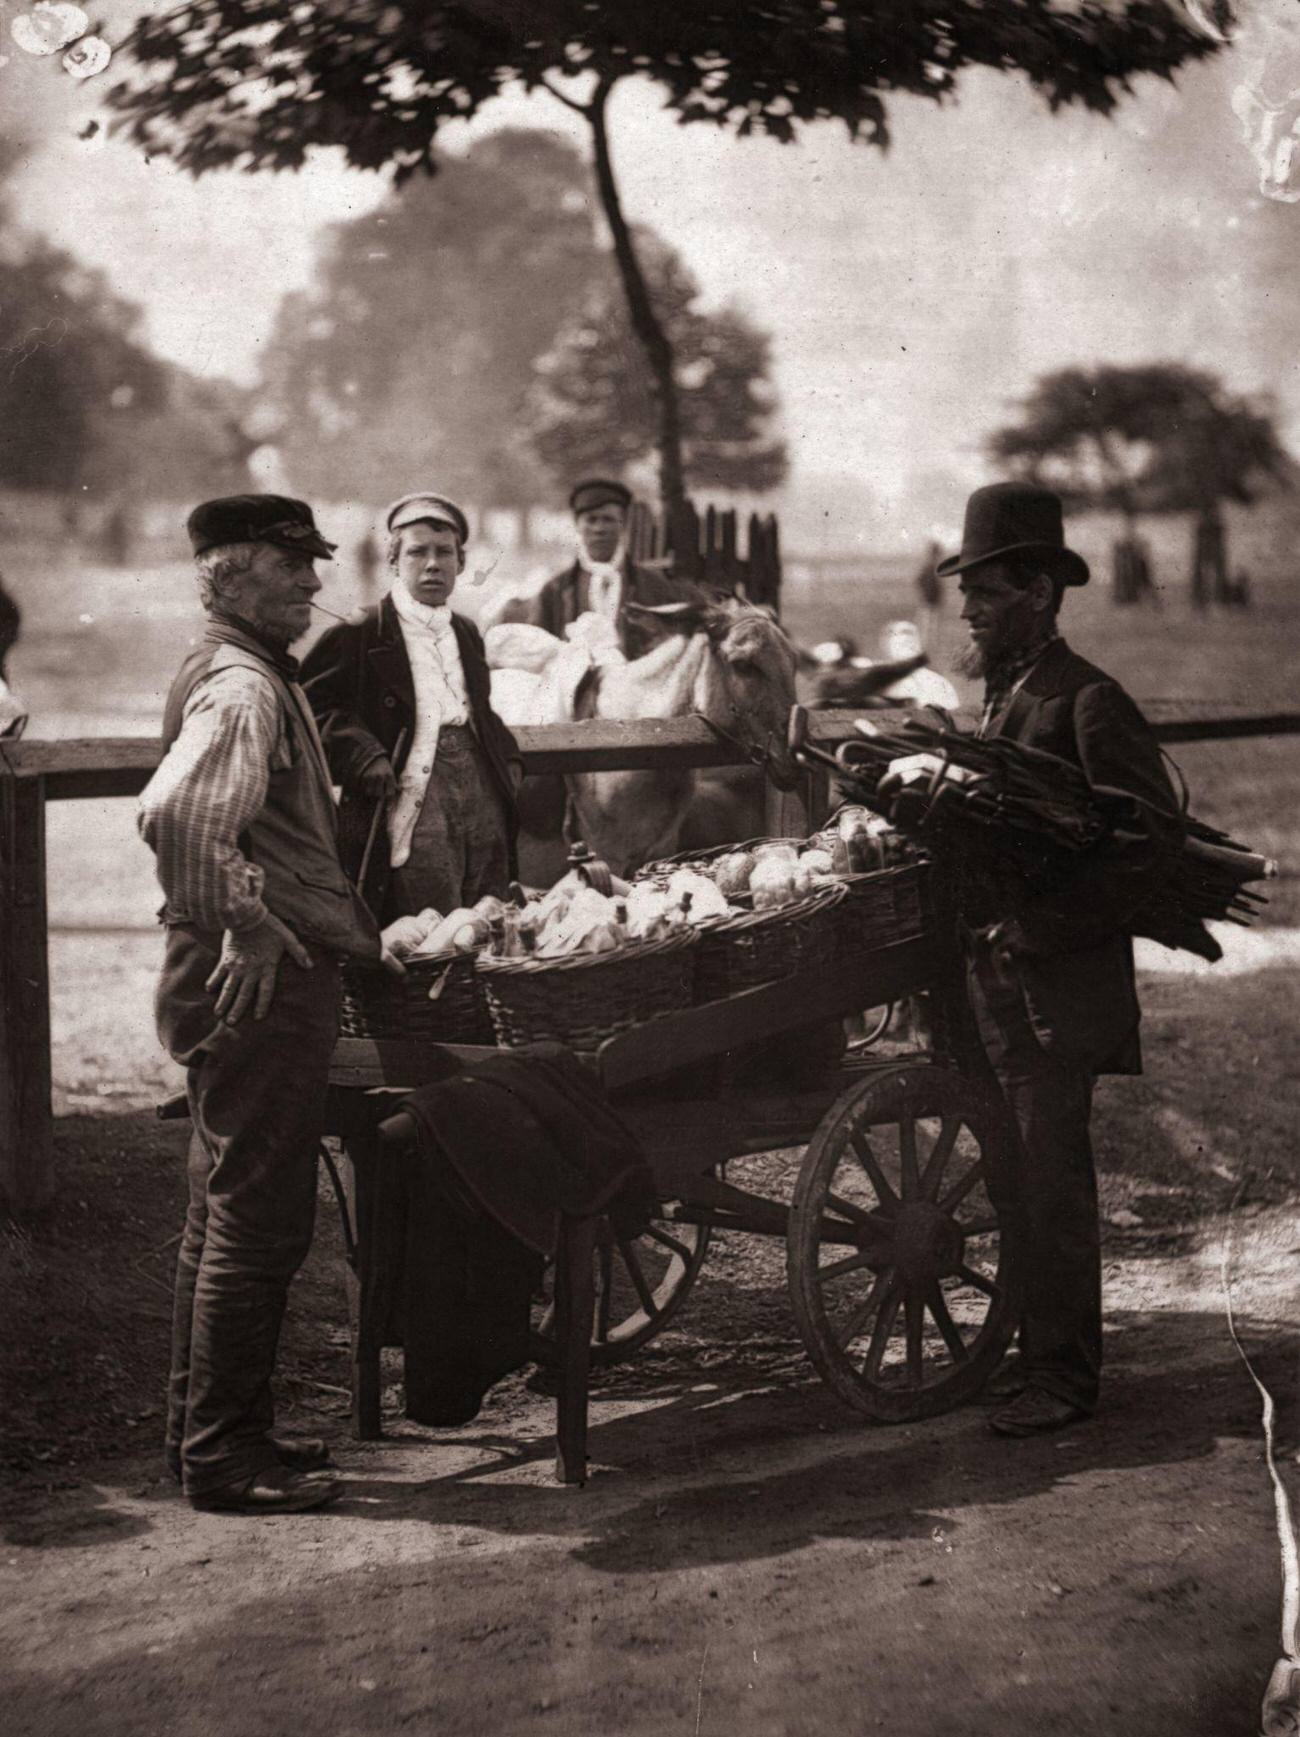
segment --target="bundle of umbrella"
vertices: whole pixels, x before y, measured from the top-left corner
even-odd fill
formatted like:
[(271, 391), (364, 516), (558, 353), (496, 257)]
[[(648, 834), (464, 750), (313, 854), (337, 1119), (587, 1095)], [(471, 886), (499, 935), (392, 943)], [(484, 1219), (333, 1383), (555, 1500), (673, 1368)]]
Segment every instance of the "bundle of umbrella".
[[(1053, 860), (1089, 851), (1107, 837), (1120, 839), (1133, 831), (1138, 803), (1128, 792), (1090, 785), (1080, 768), (1053, 755), (1004, 738), (976, 739), (914, 719), (887, 729), (859, 720), (859, 740), (844, 745), (833, 758), (807, 742), (805, 725), (796, 721), (797, 753), (831, 763), (868, 806), (887, 816), (899, 830), (925, 840), (939, 853), (981, 837), (1029, 873), (1047, 868)], [(1264, 899), (1247, 884), (1276, 876), (1277, 865), (1186, 813), (1182, 816), (1183, 847), (1166, 881), (1132, 918), (1130, 932), (1214, 961), (1223, 951), (1205, 927), (1207, 920), (1247, 924)]]

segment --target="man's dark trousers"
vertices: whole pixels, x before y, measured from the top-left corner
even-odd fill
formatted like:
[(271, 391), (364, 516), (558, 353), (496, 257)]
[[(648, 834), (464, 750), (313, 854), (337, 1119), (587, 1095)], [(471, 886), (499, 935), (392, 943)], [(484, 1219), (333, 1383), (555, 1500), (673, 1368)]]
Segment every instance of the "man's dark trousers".
[(170, 929), (156, 1006), (159, 1035), (173, 1057), (187, 1067), (187, 1091), (194, 1128), (189, 1153), (189, 1204), (176, 1272), (167, 1446), (181, 1460), (184, 1488), (192, 1496), (237, 1487), (276, 1462), (269, 1435), (273, 1423), (272, 1378), (288, 1289), (310, 1246), (315, 1212), (317, 1154), (323, 1125), (329, 1064), (338, 1028), (338, 968), (318, 951), (311, 970), (282, 957), (270, 1010), (260, 1022), (249, 1013), (235, 1027), (217, 1024), (205, 982), (218, 962), (221, 936), (180, 927)]
[(1045, 1049), (1031, 1027), (1015, 969), (997, 961), (987, 947), (976, 943), (967, 968), (969, 993), (981, 1043), (1008, 1113), (1013, 1143), (1014, 1218), (1021, 1292), (1020, 1357), (1028, 1384), (1091, 1412), (1097, 1404), (1102, 1352), (1101, 1262), (1095, 1169), (1089, 1129), (1094, 1076), (1089, 1066), (1059, 1049)]

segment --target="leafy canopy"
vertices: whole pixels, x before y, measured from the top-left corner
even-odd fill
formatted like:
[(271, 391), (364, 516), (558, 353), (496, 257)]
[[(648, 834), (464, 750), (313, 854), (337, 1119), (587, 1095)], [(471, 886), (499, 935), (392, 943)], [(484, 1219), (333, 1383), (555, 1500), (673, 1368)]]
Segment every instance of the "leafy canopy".
[[(673, 350), (679, 400), (685, 477), (688, 488), (764, 492), (782, 482), (787, 463), (784, 444), (769, 431), (777, 403), (769, 382), (770, 344), (768, 337), (736, 308), (705, 311), (698, 306), (699, 285), (679, 255), (650, 230), (639, 229), (635, 238), (653, 300)], [(611, 266), (607, 263), (587, 303), (565, 323), (552, 350), (540, 359), (527, 417), (535, 448), (558, 485), (590, 471), (623, 473), (649, 459), (657, 446), (658, 418), (654, 381)]]
[(630, 0), (292, 0), (197, 0), (139, 23), (129, 45), (137, 68), (113, 94), (134, 138), (152, 153), (169, 155), (196, 173), (235, 163), (248, 169), (299, 167), (312, 147), (342, 145), (352, 165), (373, 170), (392, 164), (400, 175), (435, 167), (432, 142), (443, 123), (472, 116), (511, 83), (535, 90), (556, 78), (643, 76), (655, 82), (679, 122), (708, 124), (789, 142), (801, 124), (833, 118), (870, 144), (888, 145), (887, 97), (904, 91), (940, 102), (952, 93), (963, 68), (1020, 69), (1053, 109), (1074, 102), (1107, 114), (1143, 72), (1169, 78), (1180, 64), (1213, 53), (1217, 47), (1172, 0), (684, 0), (679, 6)]
[(372, 214), (333, 226), (314, 287), (284, 302), (264, 362), (261, 397), (295, 486), (310, 493), (381, 498), (394, 492), (394, 476), (435, 478), (452, 495), (500, 507), (523, 507), (547, 494), (547, 480), (529, 442), (522, 418), (537, 359), (554, 344), (567, 310), (580, 304), (609, 267), (596, 242), (584, 163), (573, 145), (549, 132), (509, 128), (487, 135), (461, 157), (448, 158), (435, 180), (422, 179), (392, 193)]
[(1125, 511), (1202, 511), (1225, 499), (1250, 503), (1264, 478), (1289, 486), (1292, 465), (1277, 431), (1273, 407), (1266, 401), (1230, 393), (1217, 375), (1172, 361), (1126, 367), (1111, 365), (1060, 370), (1042, 377), (1024, 404), (1019, 421), (996, 432), (988, 444), (991, 456), (1017, 473), (1050, 484), (1076, 503)]

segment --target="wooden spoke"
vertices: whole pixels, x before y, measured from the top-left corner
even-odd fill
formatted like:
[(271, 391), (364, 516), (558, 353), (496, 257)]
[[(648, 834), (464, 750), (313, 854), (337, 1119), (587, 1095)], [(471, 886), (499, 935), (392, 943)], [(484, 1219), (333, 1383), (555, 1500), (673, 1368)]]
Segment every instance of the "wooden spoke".
[(685, 1261), (689, 1261), (692, 1252), (685, 1244), (656, 1225), (649, 1225), (644, 1234), (662, 1246), (669, 1248), (680, 1258)]
[(647, 1315), (652, 1316), (658, 1314), (659, 1309), (640, 1263), (640, 1258), (633, 1243), (622, 1238), (618, 1238), (618, 1245), (625, 1265), (641, 1303)]
[(995, 1299), (1000, 1296), (1001, 1290), (997, 1283), (975, 1269), (966, 1265), (962, 1265), (958, 1269), (960, 1277), (966, 1282), (990, 1297)]
[(968, 1359), (969, 1354), (958, 1327), (952, 1318), (937, 1283), (927, 1291), (926, 1304), (955, 1362), (962, 1363)]
[(895, 1207), (899, 1204), (898, 1197), (883, 1172), (866, 1137), (860, 1132), (855, 1132), (851, 1139), (852, 1147), (874, 1188), (882, 1206)]
[(864, 1364), (863, 1376), (872, 1381), (878, 1378), (882, 1361), (902, 1302), (902, 1297), (896, 1290), (892, 1290), (884, 1299), (871, 1338)]
[(871, 1216), (868, 1211), (855, 1205), (832, 1192), (827, 1192), (826, 1199), (828, 1205), (854, 1224), (866, 1224), (870, 1222)]
[(878, 1252), (874, 1249), (858, 1251), (827, 1266), (818, 1268), (816, 1276), (819, 1282), (840, 1277), (859, 1270), (870, 1265), (873, 1259), (878, 1259)]
[(813, 1363), (840, 1399), (860, 1414), (879, 1421), (900, 1422), (934, 1416), (975, 1396), (1016, 1331), (1016, 1241), (999, 1233), (998, 1206), (986, 1189), (1007, 1136), (1005, 1118), (995, 1098), (978, 1082), (935, 1060), (912, 1058), (871, 1070), (829, 1109), (809, 1141), (790, 1202), (786, 1266), (796, 1323)]
[(594, 1338), (597, 1343), (603, 1344), (608, 1341), (613, 1297), (613, 1265), (612, 1250), (608, 1241), (601, 1241), (596, 1250), (597, 1266), (596, 1311), (594, 1327)]
[(931, 1150), (920, 1180), (920, 1194), (925, 1198), (932, 1197), (953, 1150), (963, 1123), (961, 1117), (943, 1117), (940, 1131)]
[(907, 1376), (910, 1385), (920, 1387), (923, 1379), (923, 1366), (922, 1362), (924, 1311), (923, 1300), (910, 1286), (906, 1292), (904, 1305), (905, 1319)]
[(983, 1175), (983, 1158), (972, 1164), (960, 1179), (937, 1203), (945, 1213), (952, 1214), (953, 1210), (970, 1192)]
[(957, 1220), (957, 1226), (966, 1237), (995, 1233), (1000, 1231), (1001, 1227), (1000, 1221), (995, 1217), (970, 1221)]
[(846, 1319), (836, 1333), (836, 1338), (841, 1349), (845, 1349), (863, 1328), (894, 1284), (895, 1280), (895, 1269), (889, 1268), (879, 1274), (866, 1297)]
[(898, 1121), (902, 1197), (906, 1200), (915, 1198), (919, 1190), (919, 1178), (917, 1156), (916, 1125), (910, 1114), (904, 1114)]

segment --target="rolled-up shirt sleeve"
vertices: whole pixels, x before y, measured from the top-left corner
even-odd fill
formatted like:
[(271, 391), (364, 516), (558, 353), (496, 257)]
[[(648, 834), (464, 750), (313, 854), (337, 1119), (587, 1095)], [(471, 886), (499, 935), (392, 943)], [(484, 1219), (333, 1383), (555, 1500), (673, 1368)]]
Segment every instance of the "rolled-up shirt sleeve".
[(279, 747), (282, 730), (279, 704), (270, 683), (246, 668), (222, 669), (198, 684), (187, 703), (180, 732), (139, 800), (139, 832), (155, 853), (158, 876), (166, 898), (166, 920), (212, 929), (245, 930), (263, 921), (268, 913), (262, 898), (264, 875), (240, 849), (240, 836), (265, 805), (271, 762)]

